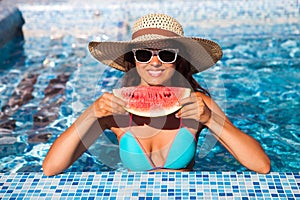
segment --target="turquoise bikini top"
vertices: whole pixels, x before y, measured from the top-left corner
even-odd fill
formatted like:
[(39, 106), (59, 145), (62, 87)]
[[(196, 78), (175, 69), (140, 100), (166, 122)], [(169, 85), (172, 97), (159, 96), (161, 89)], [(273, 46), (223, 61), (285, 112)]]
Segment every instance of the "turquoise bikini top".
[[(186, 128), (181, 125), (172, 143), (168, 152), (168, 155), (163, 165), (164, 166), (156, 166), (148, 155), (139, 141), (139, 139), (133, 134), (129, 130), (121, 135), (119, 139), (120, 157), (125, 167), (133, 171), (141, 171), (159, 169), (164, 169), (162, 168), (171, 169), (179, 169), (186, 168), (190, 164), (194, 157), (197, 145), (194, 135)], [(130, 121), (130, 127), (131, 125), (131, 119)]]

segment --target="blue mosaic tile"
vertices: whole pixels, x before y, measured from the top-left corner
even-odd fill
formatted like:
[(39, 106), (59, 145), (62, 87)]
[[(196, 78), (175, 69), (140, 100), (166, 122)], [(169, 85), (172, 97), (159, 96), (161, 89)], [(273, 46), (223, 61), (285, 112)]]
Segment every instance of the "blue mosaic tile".
[(85, 199), (160, 199), (224, 199), (295, 199), (300, 198), (299, 186), (300, 184), (300, 177), (299, 173), (271, 173), (267, 175), (263, 175), (250, 172), (239, 173), (233, 172), (163, 172), (151, 173), (142, 172), (138, 173), (130, 172), (125, 173), (115, 172), (109, 172), (93, 173), (85, 172), (83, 173), (66, 173), (51, 177), (47, 177), (40, 173), (0, 174), (0, 199)]

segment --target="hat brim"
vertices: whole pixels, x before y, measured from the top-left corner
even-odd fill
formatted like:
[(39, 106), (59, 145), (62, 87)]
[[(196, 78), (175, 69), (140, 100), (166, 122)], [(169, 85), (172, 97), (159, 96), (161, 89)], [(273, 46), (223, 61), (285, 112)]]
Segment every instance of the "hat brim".
[(220, 46), (216, 43), (210, 40), (194, 37), (169, 37), (165, 38), (157, 38), (138, 40), (125, 41), (115, 42), (99, 42), (93, 41), (89, 43), (88, 47), (91, 54), (96, 59), (104, 64), (125, 72), (124, 59), (123, 55), (131, 51), (133, 47), (136, 48), (140, 47), (147, 48), (161, 48), (167, 44), (170, 48), (170, 44), (175, 47), (180, 49), (178, 55), (184, 58), (191, 63), (193, 67), (190, 69), (192, 73), (195, 73), (203, 71), (209, 68), (214, 65), (217, 61), (221, 59), (222, 55), (222, 50)]

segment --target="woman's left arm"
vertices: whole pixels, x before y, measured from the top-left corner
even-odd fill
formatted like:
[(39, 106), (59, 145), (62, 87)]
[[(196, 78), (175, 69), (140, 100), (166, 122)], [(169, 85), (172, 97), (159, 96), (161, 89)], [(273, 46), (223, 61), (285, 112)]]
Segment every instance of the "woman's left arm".
[(220, 108), (215, 101), (214, 101), (209, 97), (199, 92), (195, 92), (189, 97), (181, 100), (182, 110), (178, 113), (177, 117), (187, 118), (191, 118), (197, 120), (208, 128), (213, 134), (238, 161), (243, 165), (249, 169), (255, 171), (259, 173), (268, 173), (270, 170), (270, 161), (268, 157), (264, 151), (259, 143), (253, 138), (240, 130), (232, 124), (225, 114)]

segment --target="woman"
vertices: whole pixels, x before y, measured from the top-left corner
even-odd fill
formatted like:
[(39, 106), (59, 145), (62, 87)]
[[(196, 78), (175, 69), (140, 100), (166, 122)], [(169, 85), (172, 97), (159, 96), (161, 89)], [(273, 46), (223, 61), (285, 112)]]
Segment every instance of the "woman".
[(43, 163), (43, 170), (46, 175), (54, 175), (60, 173), (69, 167), (74, 161), (78, 159), (105, 129), (109, 129), (117, 136), (119, 143), (121, 160), (129, 170), (137, 171), (146, 170), (158, 171), (168, 170), (183, 171), (192, 170), (199, 133), (205, 128), (209, 129), (217, 139), (240, 163), (249, 169), (261, 173), (268, 173), (270, 169), (270, 161), (258, 142), (234, 126), (219, 107), (211, 98), (208, 93), (191, 77), (194, 73), (202, 71), (214, 65), (222, 56), (222, 50), (215, 42), (205, 39), (184, 37), (181, 25), (172, 17), (162, 14), (149, 14), (138, 19), (133, 26), (132, 40), (124, 42), (91, 42), (88, 47), (92, 55), (101, 62), (115, 68), (126, 72), (122, 86), (170, 86), (189, 87), (193, 91), (189, 97), (178, 100), (182, 108), (177, 112), (163, 117), (149, 118), (128, 114), (125, 109), (127, 103), (110, 93), (105, 93), (86, 109), (82, 114), (52, 145)]

